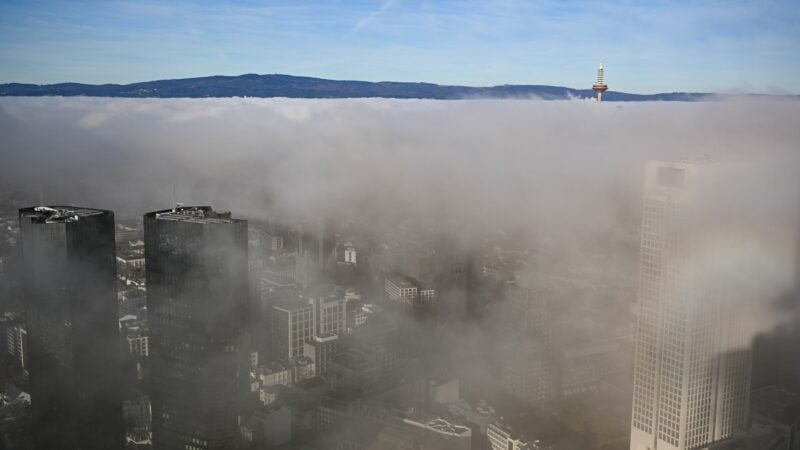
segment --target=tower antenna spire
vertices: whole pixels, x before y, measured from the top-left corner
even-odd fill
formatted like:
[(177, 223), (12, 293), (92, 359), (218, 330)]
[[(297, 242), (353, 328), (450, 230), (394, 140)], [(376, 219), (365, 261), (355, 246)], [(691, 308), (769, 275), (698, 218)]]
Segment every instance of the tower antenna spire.
[(597, 101), (602, 103), (602, 96), (603, 92), (607, 90), (608, 88), (604, 81), (604, 70), (602, 61), (601, 59), (597, 72), (597, 82), (591, 87), (597, 94)]

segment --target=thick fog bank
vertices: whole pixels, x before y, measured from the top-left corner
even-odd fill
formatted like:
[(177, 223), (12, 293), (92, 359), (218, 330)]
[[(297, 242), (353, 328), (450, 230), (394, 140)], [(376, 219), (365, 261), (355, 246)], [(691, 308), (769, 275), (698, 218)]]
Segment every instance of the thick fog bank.
[[(465, 241), (479, 236), (482, 231), (500, 228), (524, 230), (532, 240), (551, 242), (567, 254), (604, 241), (638, 241), (644, 162), (650, 159), (709, 159), (724, 162), (732, 179), (719, 194), (720, 204), (742, 219), (751, 238), (730, 255), (761, 283), (770, 285), (769, 297), (794, 283), (800, 194), (800, 101), (736, 100), (693, 103), (596, 103), (592, 101), (475, 100), (469, 101), (387, 100), (193, 99), (9, 98), (0, 100), (0, 183), (4, 190), (18, 189), (36, 200), (41, 186), (46, 202), (89, 205), (134, 214), (171, 205), (174, 188), (177, 202), (211, 204), (240, 216), (291, 221), (309, 217), (346, 219), (379, 228), (405, 220), (445, 231)], [(636, 264), (627, 272), (635, 278)]]

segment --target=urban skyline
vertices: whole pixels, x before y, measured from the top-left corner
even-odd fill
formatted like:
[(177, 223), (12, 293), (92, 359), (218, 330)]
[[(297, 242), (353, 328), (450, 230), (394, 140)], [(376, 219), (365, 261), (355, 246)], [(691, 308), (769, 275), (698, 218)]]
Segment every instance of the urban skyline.
[[(421, 248), (409, 254), (370, 250), (349, 225), (304, 228), (277, 226), (259, 221), (249, 233), (247, 223), (206, 206), (182, 206), (145, 214), (139, 230), (116, 227), (118, 272), (127, 283), (117, 285), (120, 299), (139, 291), (147, 296), (146, 307), (120, 308), (120, 338), (147, 338), (145, 348), (126, 349), (138, 361), (135, 373), (142, 390), (125, 388), (125, 410), (128, 443), (163, 448), (270, 448), (262, 445), (354, 445), (425, 440), (431, 448), (568, 449), (603, 443), (540, 428), (554, 417), (575, 414), (570, 405), (593, 402), (626, 385), (625, 341), (636, 348), (630, 448), (636, 450), (719, 448), (744, 442), (738, 436), (758, 442), (792, 442), (793, 431), (762, 434), (750, 430), (751, 323), (737, 315), (735, 307), (753, 307), (752, 300), (742, 298), (758, 292), (734, 286), (717, 262), (704, 259), (724, 216), (710, 217), (708, 211), (727, 212), (710, 204), (720, 202), (715, 190), (730, 184), (725, 165), (708, 161), (650, 162), (645, 166), (639, 296), (629, 304), (637, 305), (638, 335), (589, 333), (591, 343), (574, 334), (580, 313), (569, 298), (576, 285), (536, 268), (502, 270), (504, 258), (481, 256), (482, 270), (467, 269), (466, 278), (452, 280), (441, 256), (461, 258), (435, 241), (440, 257)], [(497, 358), (495, 389), (506, 392), (489, 406), (484, 399), (462, 411), (463, 395), (480, 386), (461, 367), (437, 362), (438, 340), (447, 339), (449, 325), (471, 316), (494, 321), (490, 359)], [(21, 237), (35, 243), (22, 218), (32, 214), (47, 224), (79, 226), (106, 210), (39, 206), (20, 210)], [(383, 396), (408, 389), (421, 429), (413, 432), (389, 417), (392, 402)], [(42, 373), (36, 355), (42, 327), (27, 321), (28, 340), (33, 346), (32, 380)], [(276, 386), (296, 387), (316, 400), (303, 408), (275, 390)], [(297, 413), (309, 407), (321, 422), (297, 435)], [(463, 289), (469, 285), (484, 303), (484, 312), (469, 311)], [(537, 411), (534, 419), (495, 416), (495, 408)], [(272, 331), (266, 346), (251, 342), (247, 332), (264, 327)], [(374, 282), (358, 282), (358, 262), (367, 259)], [(764, 402), (774, 390), (757, 390), (754, 402)], [(123, 250), (138, 246), (137, 235), (144, 237), (144, 253)], [(267, 315), (247, 313), (259, 304), (267, 305)], [(147, 270), (146, 285), (136, 259), (143, 257)], [(383, 299), (364, 303), (363, 298), (383, 291)], [(500, 252), (512, 256), (516, 245), (528, 246), (518, 241)], [(105, 370), (105, 375), (125, 379), (121, 372)], [(334, 407), (327, 398), (349, 398)], [(143, 432), (149, 433), (152, 416), (152, 438), (137, 438)], [(240, 377), (250, 368), (250, 386)], [(43, 395), (33, 388), (32, 405)], [(399, 274), (427, 267), (413, 276)], [(277, 258), (288, 258), (285, 271)], [(24, 271), (36, 271), (33, 260)], [(139, 326), (122, 325), (132, 318)], [(755, 420), (764, 420), (756, 408)], [(339, 234), (348, 229), (349, 240)]]
[(793, 77), (800, 69), (800, 9), (791, 1), (740, 2), (430, 1), (386, 0), (285, 2), (14, 0), (0, 3), (0, 450), (800, 450), (800, 311), (800, 98)]

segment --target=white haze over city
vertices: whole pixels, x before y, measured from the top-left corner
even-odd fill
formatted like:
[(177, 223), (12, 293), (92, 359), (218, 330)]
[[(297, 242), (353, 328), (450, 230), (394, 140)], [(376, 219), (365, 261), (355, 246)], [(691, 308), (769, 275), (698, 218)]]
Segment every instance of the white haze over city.
[[(36, 200), (41, 187), (47, 203), (81, 204), (109, 209), (132, 216), (171, 206), (173, 190), (179, 203), (208, 204), (246, 218), (275, 219), (289, 223), (311, 217), (352, 218), (365, 228), (390, 226), (402, 220), (446, 231), (462, 242), (480, 238), (486, 229), (521, 229), (534, 244), (545, 242), (568, 260), (580, 260), (581, 252), (606, 240), (638, 242), (644, 164), (648, 159), (709, 159), (722, 162), (723, 172), (735, 180), (719, 193), (719, 204), (742, 223), (733, 230), (730, 266), (736, 274), (747, 273), (759, 286), (763, 314), (753, 320), (758, 330), (767, 330), (780, 320), (770, 303), (795, 282), (800, 199), (800, 102), (788, 100), (735, 99), (707, 102), (597, 103), (593, 101), (481, 100), (451, 101), (367, 99), (339, 100), (275, 99), (169, 99), (9, 98), (0, 100), (0, 184), (20, 189)], [(583, 261), (598, 272), (635, 281), (638, 273), (636, 260), (616, 264), (617, 256), (609, 254), (607, 260)]]

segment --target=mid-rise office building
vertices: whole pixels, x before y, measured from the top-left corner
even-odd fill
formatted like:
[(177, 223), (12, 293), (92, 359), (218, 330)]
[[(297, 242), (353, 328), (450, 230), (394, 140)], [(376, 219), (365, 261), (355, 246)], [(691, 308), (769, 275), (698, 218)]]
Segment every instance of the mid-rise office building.
[(116, 257), (117, 267), (118, 274), (128, 277), (140, 277), (143, 275), (145, 259), (144, 252), (144, 243), (140, 240), (131, 241), (119, 246)]
[(353, 300), (346, 303), (347, 314), (346, 321), (348, 328), (346, 333), (352, 333), (354, 329), (355, 329), (366, 323), (368, 317), (372, 312), (372, 305), (365, 305), (361, 300)]
[(347, 311), (343, 288), (330, 284), (320, 284), (309, 287), (303, 292), (289, 291), (275, 300), (272, 307), (271, 316), (272, 351), (273, 357), (284, 361), (305, 354), (305, 345), (315, 336), (324, 336), (339, 335), (345, 333), (347, 329)]
[(135, 315), (128, 314), (119, 319), (121, 337), (123, 337), (129, 354), (138, 358), (149, 356), (149, 339), (146, 319), (141, 319)]
[(384, 287), (385, 292), (390, 300), (396, 302), (409, 305), (413, 305), (417, 301), (418, 295), (418, 286), (406, 277), (395, 274), (385, 276)]
[(746, 425), (750, 378), (750, 345), (733, 321), (739, 315), (735, 309), (740, 297), (748, 294), (745, 290), (735, 291), (734, 280), (721, 274), (725, 253), (720, 245), (737, 245), (731, 240), (723, 243), (717, 238), (722, 232), (711, 213), (718, 205), (713, 196), (720, 180), (715, 176), (715, 164), (708, 162), (650, 162), (646, 168), (642, 225), (640, 270), (639, 315), (636, 347), (631, 438), (630, 450), (669, 450), (702, 448), (729, 437)]
[(398, 274), (389, 274), (385, 276), (384, 285), (384, 290), (387, 296), (390, 301), (414, 307), (433, 307), (436, 297), (436, 293), (434, 289), (425, 285), (413, 278)]
[(553, 347), (552, 310), (546, 290), (538, 290), (517, 286), (510, 286), (507, 291), (507, 297), (501, 305), (501, 320), (497, 325), (497, 336), (501, 359), (500, 374), (505, 390), (511, 395), (520, 400), (541, 408), (550, 408), (559, 396), (558, 369)]
[(276, 301), (272, 308), (271, 320), (272, 344), (272, 351), (273, 357), (284, 361), (294, 357), (304, 355), (304, 344), (315, 334), (316, 326), (316, 317), (314, 304), (299, 296), (289, 296)]
[(291, 410), (288, 406), (281, 404), (274, 404), (258, 409), (251, 417), (254, 448), (272, 448), (287, 444), (291, 441)]
[(23, 324), (16, 324), (18, 325), (9, 326), (6, 330), (7, 353), (15, 360), (23, 371), (28, 369), (28, 343), (27, 332)]
[(314, 363), (317, 375), (323, 375), (329, 371), (332, 366), (334, 358), (338, 352), (339, 348), (339, 342), (338, 335), (334, 334), (329, 334), (320, 336), (314, 336), (304, 344), (304, 356), (310, 358)]
[(519, 430), (515, 430), (510, 426), (501, 422), (494, 422), (488, 426), (486, 434), (488, 443), (488, 450), (536, 450), (540, 449), (539, 441), (526, 438)]
[(149, 356), (149, 338), (144, 331), (131, 332), (126, 336), (126, 340), (128, 347), (129, 354), (141, 357)]
[(111, 211), (63, 206), (49, 207), (41, 206), (19, 210), (24, 289), (26, 298), (26, 326), (28, 342), (33, 439), (35, 449), (118, 449), (124, 447), (124, 428), (122, 414), (122, 394), (119, 374), (121, 358), (118, 334), (115, 288), (115, 260), (114, 215)]
[(239, 446), (239, 429), (242, 405), (249, 391), (248, 292), (247, 221), (232, 218), (230, 213), (217, 212), (207, 206), (183, 207), (144, 214), (149, 326), (150, 331), (149, 350), (151, 365), (150, 379), (153, 423), (153, 449), (230, 449)]
[(344, 247), (344, 262), (355, 265), (357, 262), (357, 253), (355, 248), (351, 243), (346, 243)]
[(336, 355), (330, 369), (340, 375), (342, 384), (350, 388), (362, 389), (380, 384), (390, 384), (394, 382), (403, 374), (397, 369), (402, 364), (398, 362), (398, 351), (394, 348), (370, 341), (359, 343)]
[(345, 332), (347, 327), (347, 318), (346, 301), (344, 295), (344, 289), (338, 286), (331, 284), (321, 284), (308, 289), (304, 295), (310, 303), (314, 305), (314, 313), (316, 320), (315, 334), (319, 336), (324, 335), (335, 334), (339, 335)]

